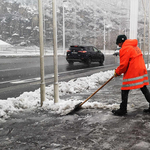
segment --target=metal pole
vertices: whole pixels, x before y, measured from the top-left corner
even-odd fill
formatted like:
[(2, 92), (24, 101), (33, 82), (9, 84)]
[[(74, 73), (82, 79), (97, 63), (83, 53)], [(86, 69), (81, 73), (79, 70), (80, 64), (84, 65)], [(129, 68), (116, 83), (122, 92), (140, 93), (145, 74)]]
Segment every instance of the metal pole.
[(41, 107), (43, 104), (44, 99), (45, 101), (45, 86), (44, 71), (44, 50), (43, 46), (44, 48), (43, 43), (43, 23), (42, 8), (42, 0), (38, 0), (39, 4), (39, 29), (40, 43), (40, 65), (41, 79), (41, 86), (40, 84), (41, 90)]
[(149, 57), (150, 45), (150, 1), (149, 3), (149, 28), (148, 41), (149, 41), (148, 44), (149, 42), (148, 49), (148, 56), (147, 61), (148, 59), (147, 64), (147, 68), (149, 68)]
[(105, 43), (106, 45), (105, 36), (105, 17), (104, 19), (104, 54), (106, 54), (105, 49)]
[(145, 38), (146, 26), (146, 14), (144, 12), (144, 45), (143, 56), (145, 59)]
[(65, 21), (64, 8), (64, 0), (63, 2), (63, 54), (65, 54)]
[[(74, 27), (74, 36), (73, 34), (74, 40), (74, 44), (78, 43), (77, 42), (77, 38), (76, 40), (77, 36), (77, 32), (76, 29), (77, 31), (76, 24), (76, 15), (77, 17), (76, 12), (76, 7), (74, 7), (74, 12), (75, 10), (74, 14), (75, 12), (74, 18), (75, 16), (74, 20), (75, 18)], [(75, 4), (75, 0), (74, 2), (74, 6), (77, 6)]]
[(127, 35), (127, 32), (125, 27), (125, 35)]
[[(94, 11), (94, 17), (93, 15), (94, 21), (94, 46), (98, 46), (96, 44), (96, 9), (92, 10)], [(93, 7), (94, 9), (94, 4)]]
[(52, 2), (53, 6), (53, 45), (54, 59), (54, 103), (57, 103), (59, 98), (58, 85), (58, 63), (57, 48), (57, 23), (56, 19), (57, 21), (56, 14), (56, 0), (53, 0), (53, 4)]
[(142, 44), (141, 37), (139, 37), (139, 38), (140, 50), (142, 48)]
[(138, 16), (138, 0), (130, 0), (130, 39), (137, 39), (137, 30)]

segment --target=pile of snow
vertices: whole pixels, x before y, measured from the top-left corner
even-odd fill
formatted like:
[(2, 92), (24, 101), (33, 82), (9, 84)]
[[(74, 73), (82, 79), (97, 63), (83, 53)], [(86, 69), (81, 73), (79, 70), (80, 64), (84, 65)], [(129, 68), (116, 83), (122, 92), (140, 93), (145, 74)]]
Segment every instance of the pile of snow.
[[(40, 89), (36, 90), (33, 92), (24, 92), (23, 94), (16, 98), (9, 98), (6, 100), (0, 100), (0, 117), (1, 119), (5, 119), (7, 118), (13, 113), (26, 110), (38, 108), (40, 109), (49, 110), (52, 112), (56, 113), (63, 114), (67, 113), (74, 108), (74, 106), (80, 102), (84, 101), (82, 100), (80, 101), (75, 98), (66, 100), (60, 99), (58, 103), (54, 103), (54, 89), (53, 85), (49, 85), (51, 86), (46, 87), (45, 92), (46, 90), (46, 99), (44, 102), (42, 107), (40, 107)], [(87, 77), (84, 77), (70, 80), (69, 82), (60, 82), (59, 85), (59, 94), (60, 96), (68, 94), (77, 93), (82, 93), (83, 91), (87, 91), (91, 89), (96, 88), (101, 84), (102, 84), (106, 81), (113, 75), (114, 71), (108, 71), (104, 72), (100, 72)], [(108, 108), (115, 107), (115, 105), (113, 106), (108, 105), (98, 102), (88, 102), (82, 107), (89, 108)]]
[(12, 45), (1, 40), (0, 41), (0, 47), (12, 47)]

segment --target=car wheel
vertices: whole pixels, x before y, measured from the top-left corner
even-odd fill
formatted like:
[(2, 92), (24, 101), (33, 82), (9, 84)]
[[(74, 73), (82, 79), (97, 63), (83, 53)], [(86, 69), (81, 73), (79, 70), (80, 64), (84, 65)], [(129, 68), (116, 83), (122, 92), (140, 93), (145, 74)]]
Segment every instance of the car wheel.
[(91, 58), (88, 58), (86, 63), (87, 63), (88, 66), (92, 65), (91, 64)]
[(73, 65), (74, 62), (72, 61), (68, 61), (69, 65)]

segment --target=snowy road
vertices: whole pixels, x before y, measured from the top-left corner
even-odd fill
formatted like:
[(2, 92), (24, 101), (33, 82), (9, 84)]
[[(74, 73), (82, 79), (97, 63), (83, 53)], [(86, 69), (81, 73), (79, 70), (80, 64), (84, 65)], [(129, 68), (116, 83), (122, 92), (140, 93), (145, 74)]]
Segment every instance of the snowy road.
[[(54, 104), (53, 89), (53, 85), (46, 86), (46, 99), (44, 102), (42, 107), (40, 107), (40, 89), (33, 92), (26, 92), (15, 98), (10, 98), (6, 100), (0, 100), (0, 122), (1, 120), (0, 129), (0, 148), (3, 150), (7, 149), (16, 150), (32, 149), (33, 150), (85, 150), (150, 150), (150, 134), (149, 136), (150, 126), (149, 122), (150, 116), (149, 114), (143, 114), (142, 110), (148, 107), (148, 104), (145, 99), (140, 90), (133, 90), (129, 93), (128, 110), (128, 115), (121, 117), (114, 116), (111, 112), (112, 109), (119, 107), (121, 97), (120, 93), (120, 89), (122, 81), (122, 76), (115, 78), (88, 101), (83, 105), (81, 110), (72, 115), (63, 115), (70, 111), (77, 103), (82, 102), (114, 74), (114, 70), (107, 71), (108, 67), (101, 66), (101, 69), (97, 67), (97, 69), (93, 68), (86, 69), (86, 72), (84, 69), (79, 72), (85, 77), (78, 78), (74, 78), (67, 82), (64, 82), (66, 75), (63, 76), (63, 82), (59, 82), (59, 93), (60, 99), (58, 103)], [(69, 74), (73, 77), (77, 76), (72, 70)], [(109, 66), (110, 69), (115, 66)], [(92, 75), (87, 76), (88, 73)], [(148, 86), (149, 90), (150, 86)]]
[[(1, 65), (0, 68), (0, 91), (1, 99), (6, 99), (9, 97), (16, 97), (20, 95), (22, 93), (26, 91), (32, 91), (39, 88), (40, 86), (40, 62), (39, 57), (27, 57), (23, 56), (25, 57), (2, 57), (0, 60)], [(70, 76), (73, 74), (80, 74), (80, 72), (86, 72), (88, 76), (89, 69), (90, 70), (97, 69), (97, 70), (102, 68), (100, 67), (99, 67), (98, 63), (93, 63), (90, 68), (91, 69), (87, 68), (87, 66), (80, 63), (76, 63), (75, 65), (71, 66), (70, 67), (65, 59), (65, 56), (59, 56), (59, 63), (58, 67), (59, 75), (59, 79), (60, 81), (64, 80), (64, 81), (72, 79), (70, 78), (75, 78), (78, 76)], [(53, 81), (54, 74), (53, 71), (53, 58), (52, 56), (49, 56), (45, 57), (45, 75), (46, 83), (47, 85), (54, 82)], [(114, 64), (114, 57), (112, 56), (106, 56), (109, 57), (113, 57), (110, 59), (106, 59), (106, 65), (103, 65), (108, 69), (110, 68), (106, 66), (112, 63)], [(83, 75), (84, 74), (80, 75), (83, 76)], [(84, 76), (86, 75), (85, 73)]]

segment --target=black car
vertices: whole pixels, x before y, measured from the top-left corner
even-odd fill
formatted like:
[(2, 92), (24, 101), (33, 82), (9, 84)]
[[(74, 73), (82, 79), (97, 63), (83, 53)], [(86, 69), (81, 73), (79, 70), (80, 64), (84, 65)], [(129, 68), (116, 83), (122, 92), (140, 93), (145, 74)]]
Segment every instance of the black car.
[(104, 59), (104, 55), (101, 51), (96, 48), (92, 46), (70, 46), (69, 50), (67, 52), (66, 56), (66, 60), (67, 60), (69, 64), (73, 64), (75, 62), (82, 62), (88, 64), (86, 65), (90, 65), (92, 61), (93, 62), (99, 62), (100, 65), (103, 65)]

